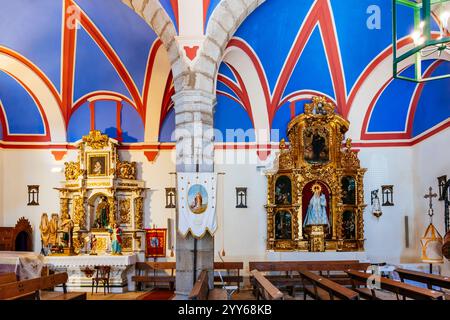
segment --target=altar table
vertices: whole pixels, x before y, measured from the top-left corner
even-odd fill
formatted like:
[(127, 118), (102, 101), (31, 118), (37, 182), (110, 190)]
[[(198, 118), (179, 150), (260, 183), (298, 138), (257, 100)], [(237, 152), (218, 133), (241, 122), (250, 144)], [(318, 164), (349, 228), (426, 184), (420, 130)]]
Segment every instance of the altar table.
[(94, 269), (95, 266), (111, 266), (110, 283), (110, 292), (115, 293), (120, 293), (134, 290), (133, 285), (130, 280), (134, 272), (134, 267), (137, 260), (137, 254), (109, 255), (110, 254), (99, 255), (86, 255), (68, 256), (46, 256), (44, 260), (49, 269), (58, 272), (67, 272), (69, 277), (67, 284), (66, 284), (68, 291), (82, 291), (87, 292), (91, 291), (92, 285), (92, 277), (95, 276)]
[(24, 280), (29, 279), (36, 278), (41, 276), (42, 269), (44, 265), (44, 256), (37, 253), (31, 252), (2, 251), (0, 251), (0, 273), (15, 272), (19, 279), (20, 280)]

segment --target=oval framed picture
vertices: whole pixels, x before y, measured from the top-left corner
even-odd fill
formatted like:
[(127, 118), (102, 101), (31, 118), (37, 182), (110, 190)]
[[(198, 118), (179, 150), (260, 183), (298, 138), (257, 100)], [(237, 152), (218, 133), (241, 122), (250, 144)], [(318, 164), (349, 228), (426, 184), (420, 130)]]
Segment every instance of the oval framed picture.
[(188, 200), (188, 206), (191, 212), (195, 214), (200, 214), (204, 213), (207, 209), (208, 205), (208, 194), (204, 186), (203, 186), (199, 184), (194, 184), (189, 188), (188, 193), (187, 202)]

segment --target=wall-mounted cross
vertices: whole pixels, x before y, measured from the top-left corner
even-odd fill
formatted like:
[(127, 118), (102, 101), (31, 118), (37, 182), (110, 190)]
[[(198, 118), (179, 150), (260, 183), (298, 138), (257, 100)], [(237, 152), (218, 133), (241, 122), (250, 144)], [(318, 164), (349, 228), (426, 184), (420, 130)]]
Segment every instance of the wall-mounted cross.
[(438, 196), (437, 194), (432, 192), (432, 187), (429, 188), (429, 193), (425, 195), (424, 196), (425, 199), (428, 199), (429, 197), (429, 207), (428, 214), (431, 218), (432, 217), (434, 213), (433, 211), (433, 207), (432, 200)]

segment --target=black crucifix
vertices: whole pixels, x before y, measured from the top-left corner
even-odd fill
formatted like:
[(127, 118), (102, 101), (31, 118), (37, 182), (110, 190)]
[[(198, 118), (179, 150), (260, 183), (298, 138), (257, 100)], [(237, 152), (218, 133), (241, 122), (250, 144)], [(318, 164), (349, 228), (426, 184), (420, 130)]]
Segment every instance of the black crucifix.
[(177, 206), (175, 205), (176, 189), (174, 188), (165, 188), (166, 192), (166, 204), (165, 208), (174, 208)]
[(28, 203), (27, 205), (31, 206), (35, 206), (39, 205), (39, 185), (28, 185)]
[(437, 194), (432, 192), (432, 187), (429, 188), (429, 193), (425, 195), (424, 196), (425, 199), (429, 199), (429, 205), (428, 214), (430, 217), (431, 220), (434, 214), (432, 202), (433, 198), (439, 197), (438, 196)]
[(236, 190), (236, 208), (247, 208), (247, 188), (245, 187), (237, 187)]

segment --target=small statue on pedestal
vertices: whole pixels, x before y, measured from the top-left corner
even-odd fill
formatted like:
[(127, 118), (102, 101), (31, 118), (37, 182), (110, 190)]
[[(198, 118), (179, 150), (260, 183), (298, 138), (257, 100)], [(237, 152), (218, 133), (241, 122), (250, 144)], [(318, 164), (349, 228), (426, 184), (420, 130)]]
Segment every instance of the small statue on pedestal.
[(111, 240), (112, 240), (111, 244), (112, 254), (115, 255), (121, 255), (122, 253), (122, 230), (118, 225), (117, 223), (113, 223), (113, 227), (111, 231)]
[(90, 241), (90, 255), (97, 255), (96, 251), (97, 249), (97, 239), (95, 235), (92, 235)]

